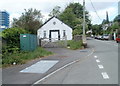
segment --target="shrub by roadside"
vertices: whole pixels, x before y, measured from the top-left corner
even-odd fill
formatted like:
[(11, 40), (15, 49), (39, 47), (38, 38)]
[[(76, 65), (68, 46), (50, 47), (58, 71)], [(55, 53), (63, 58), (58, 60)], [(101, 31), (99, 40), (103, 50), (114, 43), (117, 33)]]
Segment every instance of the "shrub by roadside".
[(2, 38), (3, 42), (2, 49), (2, 54), (8, 54), (6, 53), (10, 54), (8, 53), (13, 53), (20, 50), (19, 47), (20, 49), (20, 41), (19, 37), (20, 39), (20, 34), (29, 33), (29, 32), (24, 29), (20, 28), (11, 28), (7, 29), (6, 28), (3, 32), (2, 30)]
[(40, 47), (38, 47), (35, 51), (27, 52), (17, 52), (10, 55), (11, 54), (8, 55), (4, 55), (2, 58), (2, 66), (5, 67), (10, 66), (14, 64), (23, 64), (30, 60), (34, 59), (39, 58), (53, 54), (52, 52), (47, 51), (44, 49)]
[(67, 41), (67, 46), (71, 48), (69, 49), (73, 49), (74, 50), (84, 48), (82, 41), (78, 41), (71, 40)]

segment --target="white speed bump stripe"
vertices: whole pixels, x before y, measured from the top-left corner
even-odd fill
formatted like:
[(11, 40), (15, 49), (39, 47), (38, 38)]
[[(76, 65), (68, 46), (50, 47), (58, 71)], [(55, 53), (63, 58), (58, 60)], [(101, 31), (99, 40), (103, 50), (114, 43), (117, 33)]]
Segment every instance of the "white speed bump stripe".
[(102, 69), (104, 68), (103, 65), (98, 65), (99, 68)]
[(103, 72), (101, 73), (104, 79), (109, 79), (109, 77), (107, 73), (105, 72)]
[(98, 60), (97, 58), (96, 62), (100, 62), (99, 58)]

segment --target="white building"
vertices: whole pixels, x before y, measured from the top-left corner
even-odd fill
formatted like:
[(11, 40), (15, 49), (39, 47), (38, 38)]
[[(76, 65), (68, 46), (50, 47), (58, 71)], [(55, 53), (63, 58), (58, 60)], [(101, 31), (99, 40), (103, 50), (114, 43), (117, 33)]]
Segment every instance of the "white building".
[(53, 17), (51, 18), (41, 26), (42, 27), (38, 29), (37, 34), (38, 39), (44, 38), (47, 42), (48, 41), (54, 39), (58, 40), (62, 40), (64, 36), (65, 37), (66, 35), (67, 40), (72, 40), (72, 28), (67, 25), (61, 21), (57, 18), (55, 17)]

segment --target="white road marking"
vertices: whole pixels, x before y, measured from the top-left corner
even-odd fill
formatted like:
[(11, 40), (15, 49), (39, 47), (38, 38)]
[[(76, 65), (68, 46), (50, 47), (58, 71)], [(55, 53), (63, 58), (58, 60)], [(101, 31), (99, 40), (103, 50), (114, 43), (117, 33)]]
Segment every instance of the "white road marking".
[(97, 58), (97, 56), (94, 56), (94, 58)]
[(109, 77), (107, 73), (105, 72), (103, 72), (101, 73), (104, 79), (109, 79)]
[(96, 62), (100, 62), (99, 58), (98, 60), (97, 58)]
[(99, 68), (102, 69), (104, 68), (103, 65), (98, 65)]

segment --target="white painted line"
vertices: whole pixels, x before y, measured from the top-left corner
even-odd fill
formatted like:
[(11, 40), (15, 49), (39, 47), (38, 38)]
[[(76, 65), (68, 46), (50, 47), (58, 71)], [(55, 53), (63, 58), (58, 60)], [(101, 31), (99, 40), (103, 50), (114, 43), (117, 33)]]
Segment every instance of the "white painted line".
[[(59, 68), (51, 73), (47, 75), (41, 79), (32, 84), (31, 86), (34, 86), (36, 84), (40, 84), (38, 83), (44, 80), (57, 72), (73, 64), (81, 60), (79, 59), (74, 61), (73, 61), (67, 64), (60, 68)], [(87, 56), (87, 57), (93, 54), (94, 53), (94, 49), (92, 47), (92, 52), (88, 55)]]
[(98, 60), (97, 58), (96, 62), (100, 62), (99, 58)]
[(94, 58), (97, 58), (97, 56), (94, 56)]
[(102, 69), (104, 68), (103, 65), (98, 65), (99, 68)]
[(105, 72), (103, 72), (101, 73), (104, 79), (109, 79), (109, 77), (107, 73)]

